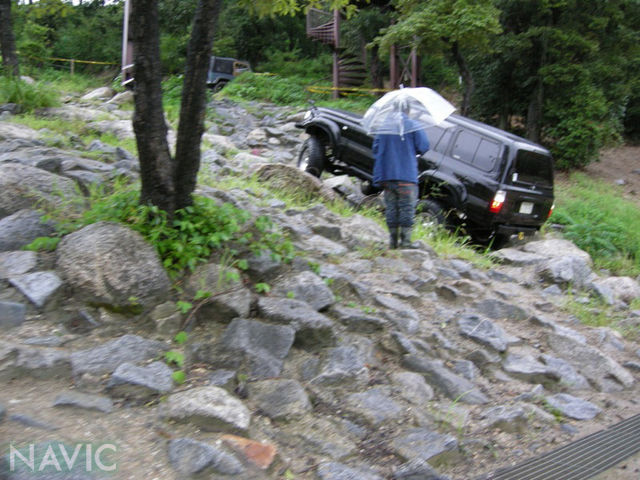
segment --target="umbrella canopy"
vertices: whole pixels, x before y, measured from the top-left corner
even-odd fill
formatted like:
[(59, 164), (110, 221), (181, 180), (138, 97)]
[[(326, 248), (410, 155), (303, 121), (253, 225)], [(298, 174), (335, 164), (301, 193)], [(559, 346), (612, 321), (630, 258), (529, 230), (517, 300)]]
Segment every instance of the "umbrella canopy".
[(454, 106), (432, 89), (425, 87), (403, 88), (389, 92), (379, 99), (368, 109), (363, 118), (362, 124), (368, 134), (394, 134), (401, 135), (439, 124), (456, 110)]

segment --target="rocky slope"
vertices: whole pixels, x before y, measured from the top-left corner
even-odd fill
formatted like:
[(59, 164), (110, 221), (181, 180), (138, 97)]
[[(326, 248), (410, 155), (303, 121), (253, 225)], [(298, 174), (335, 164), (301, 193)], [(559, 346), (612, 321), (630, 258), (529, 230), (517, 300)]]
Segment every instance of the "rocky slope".
[[(501, 466), (522, 461), (637, 414), (640, 349), (636, 342), (640, 313), (628, 307), (640, 294), (638, 279), (611, 277), (592, 270), (589, 255), (562, 239), (548, 237), (496, 252), (497, 266), (486, 271), (459, 259), (439, 257), (427, 243), (417, 250), (385, 251), (386, 230), (364, 216), (339, 217), (322, 204), (299, 210), (246, 189), (223, 191), (202, 185), (199, 193), (247, 209), (253, 216), (268, 215), (294, 241), (299, 253), (292, 263), (281, 263), (268, 256), (252, 257), (240, 283), (219, 284), (227, 265), (215, 256), (175, 289), (152, 248), (130, 229), (107, 223), (94, 224), (65, 237), (53, 254), (20, 251), (21, 246), (53, 230), (34, 210), (36, 206), (75, 196), (90, 184), (110, 182), (117, 175), (137, 178), (136, 159), (128, 152), (96, 142), (71, 149), (57, 148), (55, 135), (14, 124), (7, 113), (0, 121), (0, 437), (4, 439), (0, 478), (237, 479), (470, 479)], [(202, 170), (213, 179), (256, 172), (266, 182), (286, 178), (277, 188), (294, 185), (325, 198), (340, 194), (358, 202), (358, 192), (345, 177), (320, 182), (291, 168), (302, 137), (292, 123), (300, 112), (264, 105), (241, 106), (214, 101), (216, 123), (205, 134), (213, 148), (204, 153)], [(127, 99), (102, 90), (40, 115), (82, 120), (87, 126), (125, 138), (132, 135), (128, 111), (118, 106)], [(599, 297), (629, 334), (626, 338), (610, 328), (585, 327), (563, 307), (568, 300), (585, 303)], [(214, 294), (199, 306), (183, 344), (172, 340), (188, 320), (175, 305), (202, 288)], [(179, 367), (166, 361), (169, 350), (184, 356), (185, 383), (176, 383), (171, 376)], [(638, 478), (635, 467), (616, 473), (616, 478)], [(124, 313), (134, 296), (143, 313)], [(269, 294), (258, 294), (254, 286), (259, 282), (271, 285)]]

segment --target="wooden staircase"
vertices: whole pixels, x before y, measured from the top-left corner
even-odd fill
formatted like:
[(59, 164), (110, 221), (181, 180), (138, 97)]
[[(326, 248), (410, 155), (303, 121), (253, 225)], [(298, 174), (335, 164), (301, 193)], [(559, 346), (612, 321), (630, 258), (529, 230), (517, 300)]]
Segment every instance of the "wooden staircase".
[(339, 85), (333, 85), (336, 87), (355, 87), (363, 85), (367, 77), (367, 71), (364, 62), (356, 56), (347, 52), (339, 46), (339, 24), (337, 27), (334, 15), (335, 14), (316, 9), (310, 9), (307, 15), (307, 26), (306, 31), (308, 37), (320, 42), (331, 47), (334, 52), (338, 57), (338, 70), (337, 74)]

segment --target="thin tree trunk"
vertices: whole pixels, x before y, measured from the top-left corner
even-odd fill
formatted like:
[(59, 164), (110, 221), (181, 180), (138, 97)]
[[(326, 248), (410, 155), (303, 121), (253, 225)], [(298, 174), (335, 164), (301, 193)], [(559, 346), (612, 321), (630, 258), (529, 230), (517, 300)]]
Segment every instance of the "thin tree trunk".
[(141, 203), (154, 205), (172, 215), (175, 209), (174, 163), (171, 156), (167, 140), (167, 133), (162, 102), (161, 71), (159, 41), (159, 32), (157, 0), (131, 0), (131, 28), (133, 41), (134, 79), (134, 106), (133, 127), (136, 137), (141, 173)]
[(453, 42), (451, 45), (451, 50), (459, 70), (463, 84), (463, 99), (460, 111), (461, 115), (469, 115), (471, 104), (471, 99), (475, 87), (472, 75), (466, 61), (459, 48), (458, 42)]
[(530, 99), (527, 115), (526, 137), (535, 142), (540, 142), (543, 118), (544, 92), (544, 85), (542, 76), (539, 71), (546, 63), (548, 45), (547, 36), (543, 32), (540, 44), (539, 53), (539, 64), (537, 70), (537, 76), (535, 86)]
[(187, 54), (176, 150), (176, 208), (180, 209), (193, 203), (191, 195), (195, 189), (201, 156), (200, 152), (201, 138), (204, 131), (204, 124), (206, 108), (206, 81), (210, 60), (214, 34), (219, 12), (219, 0), (200, 0), (193, 23)]
[(0, 0), (0, 52), (2, 56), (2, 64), (6, 74), (12, 75), (19, 78), (19, 64), (16, 49), (12, 25), (11, 8), (11, 0)]

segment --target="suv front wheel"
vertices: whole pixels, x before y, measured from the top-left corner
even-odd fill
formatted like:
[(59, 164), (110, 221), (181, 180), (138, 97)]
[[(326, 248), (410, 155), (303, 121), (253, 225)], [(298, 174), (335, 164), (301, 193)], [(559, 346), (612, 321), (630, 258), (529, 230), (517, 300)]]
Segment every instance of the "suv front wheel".
[(424, 225), (438, 225), (445, 226), (447, 225), (446, 216), (446, 211), (439, 202), (423, 199), (418, 201), (416, 208), (416, 223), (420, 223)]
[(310, 136), (304, 143), (300, 152), (297, 165), (299, 169), (320, 178), (325, 166), (325, 160), (324, 147), (321, 141), (315, 136)]

